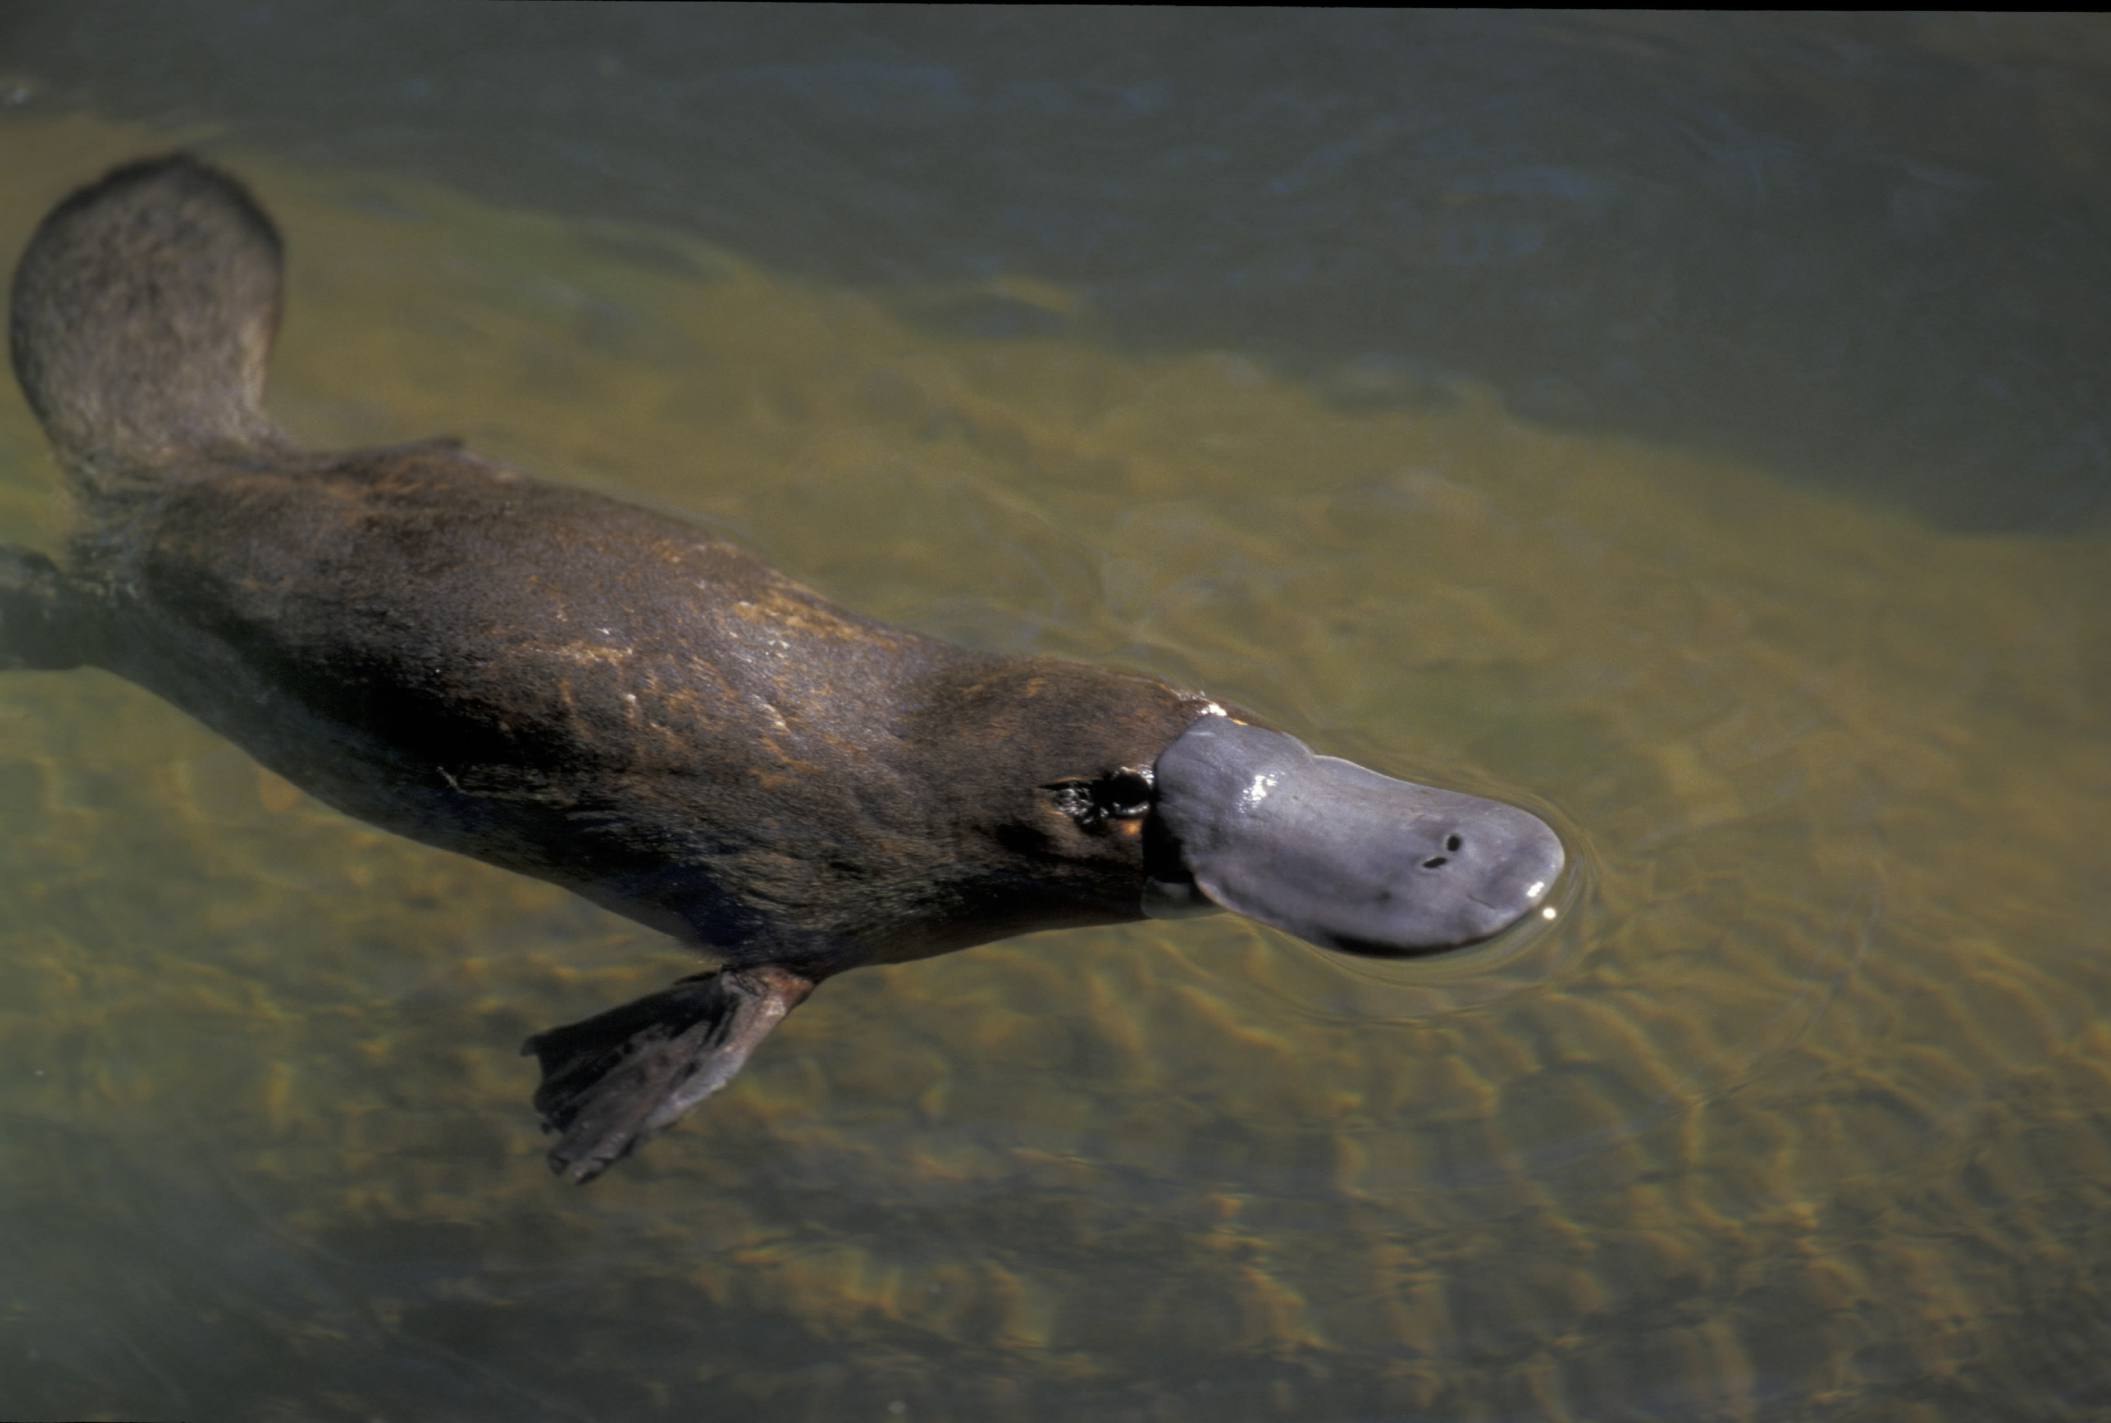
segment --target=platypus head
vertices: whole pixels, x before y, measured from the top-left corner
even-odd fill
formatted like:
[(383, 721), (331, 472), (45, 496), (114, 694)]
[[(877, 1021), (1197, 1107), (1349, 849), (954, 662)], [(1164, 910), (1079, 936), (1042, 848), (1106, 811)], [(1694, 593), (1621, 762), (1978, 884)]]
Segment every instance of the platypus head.
[[(1094, 674), (1110, 686), (1099, 715), (1083, 719), (1071, 746), (1088, 745), (1101, 764), (1087, 772), (1043, 782), (1039, 789), (1072, 833), (1037, 843), (1095, 864), (1095, 894), (1125, 893), (1127, 914), (1169, 917), (1227, 909), (1334, 950), (1401, 957), (1465, 946), (1497, 935), (1544, 904), (1565, 863), (1561, 841), (1547, 824), (1523, 808), (1392, 778), (1340, 759), (1315, 754), (1294, 737), (1224, 712), (1212, 702), (1151, 683)], [(1128, 708), (1155, 699), (1148, 715)]]
[(1528, 811), (1500, 802), (1387, 777), (1345, 760), (1315, 754), (1295, 738), (1223, 715), (1204, 715), (1156, 757), (1146, 844), (1144, 910), (1159, 917), (1225, 908), (1331, 949), (1374, 955), (1408, 955), (1464, 946), (1495, 936), (1542, 904), (1564, 865), (1563, 845), (1549, 826)]

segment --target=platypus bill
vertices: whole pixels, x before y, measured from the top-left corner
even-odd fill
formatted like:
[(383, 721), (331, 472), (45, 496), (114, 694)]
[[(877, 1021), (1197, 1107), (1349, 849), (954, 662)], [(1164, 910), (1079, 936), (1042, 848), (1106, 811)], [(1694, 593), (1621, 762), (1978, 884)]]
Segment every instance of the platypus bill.
[(445, 441), (338, 454), (303, 451), (264, 415), (261, 390), (280, 305), (282, 246), (271, 221), (238, 181), (181, 154), (124, 166), (60, 203), (37, 230), (14, 278), (10, 334), (14, 371), (69, 475), (83, 520), (63, 559), (0, 547), (0, 667), (103, 667), (163, 696), (331, 806), (389, 830), (559, 884), (717, 956), (719, 969), (530, 1041), (553, 1169), (585, 1182), (724, 1085), (783, 1017), (830, 975), (1039, 930), (1225, 908), (1336, 950), (1402, 956), (1466, 945), (1500, 932), (1543, 902), (1564, 861), (1556, 834), (1523, 809), (1389, 778), (1328, 756), (1198, 693), (1075, 662), (985, 655), (855, 616), (697, 527), (605, 498), (532, 480)]

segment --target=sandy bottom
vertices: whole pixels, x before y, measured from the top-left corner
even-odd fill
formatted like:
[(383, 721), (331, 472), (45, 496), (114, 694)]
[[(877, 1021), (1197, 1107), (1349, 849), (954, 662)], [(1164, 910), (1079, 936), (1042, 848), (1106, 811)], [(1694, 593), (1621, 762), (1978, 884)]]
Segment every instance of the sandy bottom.
[[(1076, 333), (996, 342), (935, 335), (919, 313), (976, 302), (1066, 314), (1066, 293), (1027, 283), (873, 297), (803, 286), (665, 233), (566, 224), (376, 177), (301, 173), (233, 152), (288, 232), (295, 266), (272, 402), (286, 425), (320, 446), (454, 433), (534, 471), (709, 520), (856, 609), (983, 645), (1113, 660), (1214, 690), (1380, 768), (1525, 799), (1557, 818), (1578, 862), (1553, 924), (1461, 959), (1410, 967), (1336, 958), (1229, 918), (1029, 939), (830, 983), (707, 1111), (584, 1194), (543, 1174), (519, 1041), (692, 971), (675, 947), (551, 889), (387, 837), (325, 809), (164, 705), (102, 673), (6, 676), (0, 693), (0, 1414), (281, 1418), (690, 1416), (734, 1408), (774, 1417), (1669, 1419), (2099, 1417), (2111, 1404), (2111, 961), (2103, 952), (2111, 603), (2104, 541), (1967, 538), (1691, 454), (1546, 431), (1457, 382), (1413, 408), (1348, 408), (1230, 354), (1129, 355)], [(158, 141), (102, 123), (17, 123), (0, 186), (0, 253), (73, 182)], [(52, 548), (68, 514), (30, 415), (0, 399), (0, 530)]]

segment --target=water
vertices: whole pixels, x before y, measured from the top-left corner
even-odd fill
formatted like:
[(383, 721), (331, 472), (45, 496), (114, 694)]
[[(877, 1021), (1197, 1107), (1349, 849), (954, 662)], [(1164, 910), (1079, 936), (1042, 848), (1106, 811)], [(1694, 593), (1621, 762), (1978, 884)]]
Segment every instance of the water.
[[(829, 983), (699, 1116), (585, 1193), (543, 1174), (518, 1041), (691, 970), (670, 944), (548, 888), (393, 839), (332, 814), (147, 695), (95, 672), (0, 680), (0, 1414), (32, 1417), (800, 1418), (2085, 1419), (2111, 1415), (2111, 967), (2102, 945), (2111, 605), (2106, 526), (2111, 26), (2055, 21), (713, 11), (441, 12), (173, 5), (127, 15), (29, 5), (0, 20), (0, 252), (70, 186), (133, 154), (191, 141), (249, 177), (290, 236), (294, 270), (272, 408), (318, 446), (452, 433), (542, 473), (709, 520), (854, 608), (987, 647), (1119, 661), (1244, 702), (1338, 755), (1533, 802), (1561, 823), (1578, 863), (1557, 923), (1447, 963), (1401, 967), (1333, 957), (1227, 918), (1028, 939)], [(27, 409), (0, 400), (0, 530), (50, 548), (68, 516)]]

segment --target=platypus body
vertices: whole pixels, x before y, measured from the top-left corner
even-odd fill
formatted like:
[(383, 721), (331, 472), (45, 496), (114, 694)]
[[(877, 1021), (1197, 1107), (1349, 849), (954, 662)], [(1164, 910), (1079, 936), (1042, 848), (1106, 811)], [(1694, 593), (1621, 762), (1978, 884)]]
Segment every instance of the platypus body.
[(1490, 937), (1542, 903), (1563, 862), (1558, 838), (1522, 809), (1390, 779), (1326, 756), (1199, 693), (1075, 662), (986, 655), (849, 614), (735, 547), (679, 520), (526, 477), (445, 441), (329, 455), (302, 451), (263, 414), (262, 385), (280, 303), (282, 243), (260, 206), (227, 174), (180, 154), (125, 166), (59, 204), (39, 228), (14, 277), (10, 333), (15, 373), (71, 477), (84, 519), (63, 560), (0, 547), (0, 667), (104, 667), (168, 699), (335, 808), (398, 833), (557, 883), (718, 956), (721, 968), (529, 1042), (545, 1074), (536, 1095), (556, 1170), (587, 1181), (731, 1079), (758, 1041), (821, 980), (850, 968), (929, 956), (1028, 931), (1227, 907), (1334, 949), (1387, 954), (1429, 952)]

